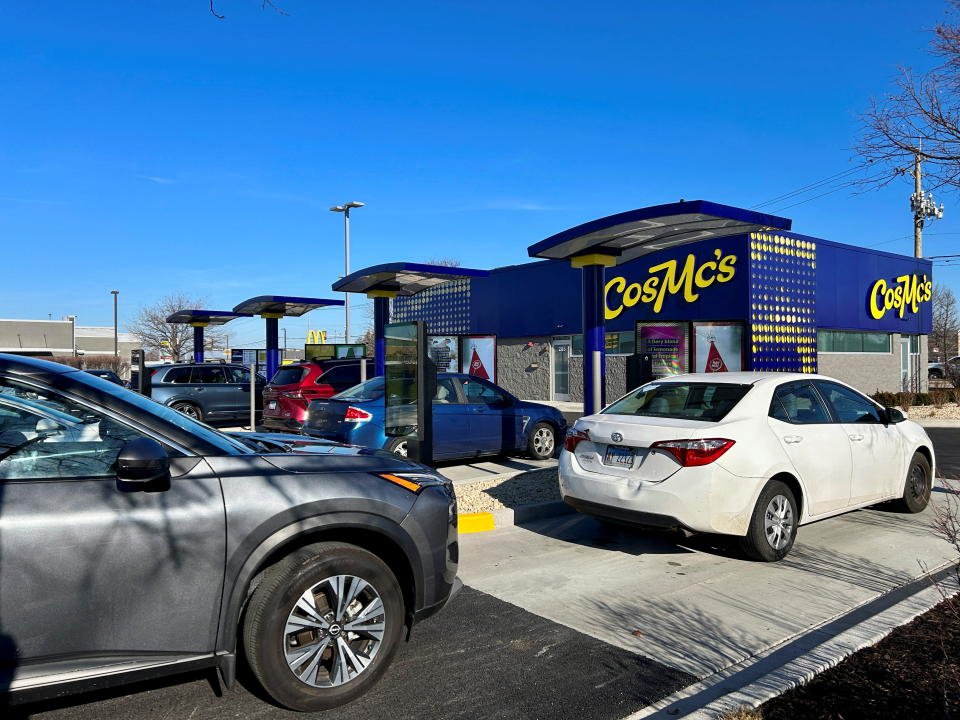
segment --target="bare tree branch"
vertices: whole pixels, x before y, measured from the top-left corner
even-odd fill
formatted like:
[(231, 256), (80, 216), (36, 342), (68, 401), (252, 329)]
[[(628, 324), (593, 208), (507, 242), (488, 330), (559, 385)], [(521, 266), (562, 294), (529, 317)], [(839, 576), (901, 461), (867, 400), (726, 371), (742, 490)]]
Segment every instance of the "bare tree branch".
[[(182, 361), (193, 349), (193, 328), (188, 325), (167, 323), (166, 318), (179, 310), (203, 307), (202, 299), (192, 297), (182, 293), (173, 293), (159, 300), (153, 305), (140, 308), (135, 318), (128, 326), (128, 330), (138, 337), (144, 349), (149, 353), (156, 352), (159, 356), (168, 354), (176, 361)], [(205, 331), (204, 344), (208, 347), (223, 343), (223, 333), (219, 329), (208, 327)]]

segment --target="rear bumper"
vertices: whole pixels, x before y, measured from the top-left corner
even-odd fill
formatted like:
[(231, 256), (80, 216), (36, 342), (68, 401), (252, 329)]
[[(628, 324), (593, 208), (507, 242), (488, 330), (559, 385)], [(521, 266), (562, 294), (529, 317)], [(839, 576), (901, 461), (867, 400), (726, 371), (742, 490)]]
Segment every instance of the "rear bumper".
[(622, 508), (605, 505), (584, 500), (566, 494), (563, 499), (565, 503), (579, 512), (585, 514), (631, 524), (641, 527), (669, 530), (682, 528), (687, 529), (677, 518), (666, 515)]
[(288, 431), (289, 430), (299, 431), (301, 427), (300, 423), (295, 418), (286, 418), (271, 416), (264, 414), (262, 417), (262, 425), (266, 428), (272, 430)]

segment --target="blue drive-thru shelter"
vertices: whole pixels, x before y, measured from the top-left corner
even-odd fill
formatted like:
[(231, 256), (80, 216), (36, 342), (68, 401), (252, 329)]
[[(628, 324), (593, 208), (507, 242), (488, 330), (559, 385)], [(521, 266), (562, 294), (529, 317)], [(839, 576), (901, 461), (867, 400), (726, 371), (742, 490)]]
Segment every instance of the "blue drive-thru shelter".
[(251, 314), (228, 311), (198, 309), (182, 309), (167, 317), (166, 322), (173, 324), (187, 324), (193, 327), (193, 353), (194, 363), (204, 363), (204, 328), (208, 326), (216, 326), (225, 324), (239, 317), (251, 317)]
[(249, 315), (259, 315), (266, 320), (266, 371), (268, 380), (272, 378), (280, 364), (279, 337), (279, 319), (286, 316), (299, 317), (315, 309), (323, 307), (345, 305), (343, 300), (271, 295), (264, 295), (248, 299), (235, 306), (234, 312)]
[(857, 247), (793, 232), (791, 219), (697, 199), (638, 209), (587, 222), (531, 245), (527, 253), (541, 261), (494, 269), (482, 276), (463, 276), (454, 285), (439, 283), (408, 296), (398, 292), (392, 302), (393, 321), (424, 319), (432, 335), (459, 339), (462, 347), (476, 347), (479, 335), (492, 347), (492, 378), (516, 394), (529, 399), (583, 400), (585, 412), (594, 412), (605, 403), (605, 394), (626, 392), (626, 357), (642, 353), (651, 356), (655, 376), (692, 371), (755, 370), (829, 373), (867, 392), (926, 386), (927, 335), (931, 332), (932, 263), (927, 260)]

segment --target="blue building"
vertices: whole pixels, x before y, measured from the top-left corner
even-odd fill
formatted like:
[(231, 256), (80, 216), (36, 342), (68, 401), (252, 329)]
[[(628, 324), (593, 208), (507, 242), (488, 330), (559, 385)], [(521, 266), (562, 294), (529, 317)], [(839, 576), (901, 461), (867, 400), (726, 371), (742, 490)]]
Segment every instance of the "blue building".
[[(790, 220), (700, 200), (631, 211), (577, 226), (529, 247), (531, 256), (556, 258), (490, 270), (488, 276), (456, 279), (392, 301), (392, 320), (425, 320), (435, 343), (454, 347), (462, 370), (479, 361), (484, 374), (524, 399), (584, 400), (587, 358), (593, 353), (601, 396), (611, 400), (626, 392), (626, 357), (640, 351), (652, 355), (655, 374), (749, 370), (819, 372), (836, 377), (866, 392), (926, 387), (927, 336), (931, 331), (932, 266), (930, 261), (851, 246), (795, 233)], [(602, 341), (602, 353), (584, 343), (584, 318)]]

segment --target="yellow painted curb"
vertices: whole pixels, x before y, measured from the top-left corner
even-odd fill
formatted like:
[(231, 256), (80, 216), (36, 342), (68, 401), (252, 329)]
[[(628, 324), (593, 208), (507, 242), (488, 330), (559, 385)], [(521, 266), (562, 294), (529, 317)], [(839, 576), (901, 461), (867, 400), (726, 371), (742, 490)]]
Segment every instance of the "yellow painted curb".
[(472, 513), (458, 514), (458, 532), (462, 534), (490, 531), (495, 529), (495, 523), (493, 514), (489, 512), (481, 512), (477, 513)]

